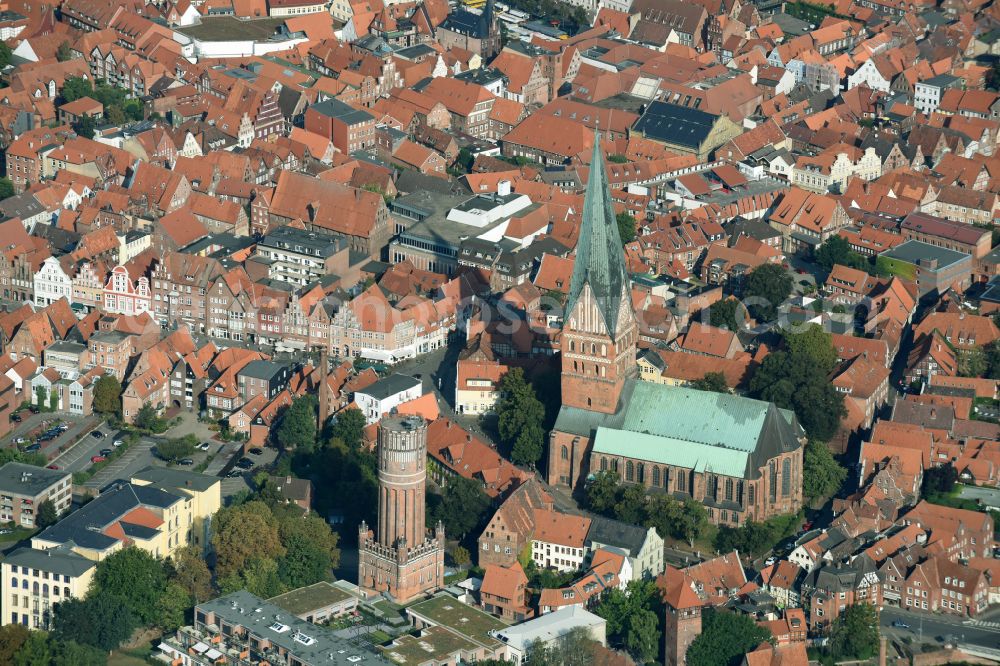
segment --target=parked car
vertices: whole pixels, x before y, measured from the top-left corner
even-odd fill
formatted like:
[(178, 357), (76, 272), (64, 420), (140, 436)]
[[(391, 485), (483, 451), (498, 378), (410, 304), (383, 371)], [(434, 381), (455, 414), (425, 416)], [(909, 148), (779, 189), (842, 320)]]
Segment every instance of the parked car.
[(106, 457), (111, 455), (112, 453), (112, 449), (104, 448), (99, 451), (99, 455), (104, 456)]
[(185, 458), (178, 461), (179, 465), (189, 466), (194, 464), (194, 463), (193, 459), (189, 458)]
[(27, 452), (36, 452), (40, 450), (41, 446), (39, 443), (34, 443), (27, 446), (23, 449)]
[(254, 465), (253, 461), (249, 459), (244, 457), (237, 461), (236, 466), (242, 469), (248, 470), (252, 468)]
[(16, 445), (16, 444), (20, 444), (24, 443), (28, 441), (26, 438), (22, 437), (12, 438), (12, 443)]
[(32, 414), (38, 414), (40, 410), (38, 406), (34, 405), (30, 405), (29, 404), (28, 409)]
[(243, 473), (242, 471), (237, 470), (233, 470), (226, 474), (227, 478), (235, 478), (242, 477)]
[(774, 565), (777, 561), (777, 558), (772, 556), (772, 557), (767, 558), (765, 562), (765, 566), (770, 566)]
[(10, 415), (10, 419), (12, 422), (19, 423), (23, 420), (22, 419), (20, 415), (16, 413)]
[(96, 455), (91, 457), (91, 463), (98, 463), (106, 461), (108, 459), (104, 456), (100, 455)]
[(91, 436), (100, 439), (105, 437), (104, 433), (98, 430), (96, 430), (91, 432)]
[(906, 629), (910, 628), (908, 624), (901, 620), (896, 620), (892, 622), (892, 626), (896, 628)]
[(264, 451), (263, 449), (259, 447), (255, 447), (250, 449), (249, 448), (248, 453), (249, 453), (256, 456), (261, 455), (265, 452)]
[(54, 470), (58, 470), (62, 469), (57, 465), (53, 464), (51, 464), (46, 467), (48, 469)]
[(118, 439), (113, 442), (112, 447), (117, 448), (123, 445), (123, 441), (119, 439)]
[(208, 442), (204, 442), (198, 446), (199, 449), (203, 451), (208, 451), (210, 448), (211, 444)]

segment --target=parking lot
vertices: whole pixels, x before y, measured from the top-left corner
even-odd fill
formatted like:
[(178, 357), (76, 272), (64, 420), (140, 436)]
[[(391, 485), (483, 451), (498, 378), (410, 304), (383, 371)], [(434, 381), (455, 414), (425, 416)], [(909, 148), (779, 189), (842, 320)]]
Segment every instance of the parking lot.
[(53, 464), (64, 470), (71, 472), (82, 471), (91, 464), (91, 458), (97, 454), (101, 449), (110, 445), (110, 440), (93, 437), (89, 433), (98, 430), (107, 433), (106, 424), (102, 421), (92, 421), (88, 420), (70, 428), (64, 435), (51, 443), (57, 445), (63, 438), (68, 442), (77, 442), (63, 453), (52, 460)]

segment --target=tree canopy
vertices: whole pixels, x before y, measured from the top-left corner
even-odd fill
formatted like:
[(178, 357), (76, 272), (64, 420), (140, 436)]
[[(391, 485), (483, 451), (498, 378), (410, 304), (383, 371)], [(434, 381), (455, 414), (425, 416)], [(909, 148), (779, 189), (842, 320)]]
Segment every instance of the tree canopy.
[(662, 615), (662, 604), (659, 590), (653, 581), (633, 580), (627, 586), (625, 591), (615, 588), (606, 591), (601, 596), (593, 612), (607, 621), (606, 631), (609, 641), (614, 645), (625, 648), (639, 663), (649, 662), (656, 657), (660, 640), (659, 619)]
[(159, 601), (167, 586), (167, 574), (163, 562), (144, 550), (133, 546), (124, 548), (102, 560), (97, 567), (93, 581), (93, 593), (107, 597), (127, 608), (143, 626), (159, 626), (161, 621)]
[(744, 288), (744, 297), (748, 311), (754, 319), (763, 322), (774, 321), (777, 317), (778, 309), (787, 299), (792, 292), (793, 284), (792, 278), (781, 265), (767, 263), (759, 266), (751, 271), (748, 276)]
[(316, 445), (317, 429), (317, 402), (315, 396), (306, 394), (295, 398), (283, 414), (276, 434), (278, 441), (284, 449), (291, 450), (300, 449), (307, 452), (313, 451)]
[(439, 519), (444, 525), (446, 534), (449, 538), (461, 540), (488, 520), (491, 503), (480, 483), (460, 476), (453, 476), (448, 479), (440, 496), (428, 495), (427, 527), (433, 527)]
[(835, 620), (831, 633), (829, 647), (829, 653), (837, 659), (845, 660), (847, 659), (864, 660), (870, 659), (878, 653), (879, 645), (879, 625), (878, 612), (873, 605), (865, 603), (849, 605)]
[(721, 372), (708, 372), (700, 379), (691, 382), (690, 386), (695, 389), (719, 393), (728, 393), (730, 392), (725, 375)]
[(621, 240), (624, 245), (635, 240), (636, 236), (637, 222), (635, 218), (625, 210), (616, 215), (616, 220)]
[(95, 382), (93, 398), (93, 410), (107, 416), (119, 416), (121, 413), (121, 402), (122, 386), (118, 379), (113, 375), (103, 375)]
[(213, 543), (216, 549), (217, 562), (215, 572), (222, 593), (243, 589), (265, 598), (299, 587), (330, 579), (333, 569), (339, 562), (338, 537), (324, 520), (315, 514), (303, 514), (298, 506), (285, 504), (270, 506), (256, 497), (247, 501), (221, 509), (216, 516)]
[(847, 240), (839, 235), (832, 235), (815, 250), (815, 261), (827, 271), (831, 271), (834, 265), (841, 265), (860, 270), (867, 271), (871, 268), (871, 263), (862, 255), (852, 250)]
[(712, 304), (708, 309), (709, 317), (709, 324), (719, 328), (724, 328), (731, 331), (739, 331), (745, 323), (746, 319), (745, 311), (742, 304), (736, 298), (727, 298)]
[(15, 195), (15, 189), (13, 183), (9, 178), (4, 177), (0, 179), (0, 200), (4, 200)]
[(47, 498), (40, 503), (37, 509), (36, 524), (41, 530), (56, 523), (59, 517), (55, 505), (51, 500)]
[(681, 501), (664, 494), (647, 495), (643, 487), (635, 484), (623, 484), (617, 474), (611, 471), (603, 471), (596, 474), (586, 487), (586, 504), (591, 511), (630, 523), (655, 528), (661, 537), (671, 536), (685, 540), (691, 543), (705, 532), (708, 526), (708, 516), (704, 506), (690, 498)]
[(770, 631), (757, 625), (750, 616), (709, 608), (702, 613), (702, 631), (689, 647), (686, 654), (686, 663), (690, 666), (738, 666), (746, 653), (750, 652), (761, 643), (767, 641), (773, 642), (773, 637)]
[(118, 600), (107, 594), (96, 593), (88, 595), (86, 599), (65, 599), (55, 606), (54, 615), (54, 636), (60, 640), (71, 641), (96, 647), (107, 652), (115, 649), (130, 636), (140, 623), (133, 613)]
[(810, 437), (826, 442), (835, 434), (846, 411), (844, 404), (844, 395), (835, 389), (828, 378), (836, 362), (836, 354), (829, 335), (817, 325), (812, 325), (805, 332), (785, 333), (785, 349), (768, 354), (750, 380), (750, 392), (754, 397), (773, 402), (780, 407), (794, 410), (799, 421)]
[(516, 464), (533, 466), (541, 459), (544, 449), (544, 431), (545, 407), (537, 397), (533, 387), (526, 380), (523, 369), (514, 366), (501, 379), (498, 387), (501, 397), (497, 404), (498, 428), (502, 442), (511, 448), (511, 460)]
[(806, 445), (803, 456), (803, 494), (810, 500), (829, 497), (835, 494), (840, 488), (847, 476), (847, 470), (836, 461), (828, 447), (824, 443), (811, 440)]
[(356, 406), (337, 412), (331, 431), (332, 438), (338, 439), (354, 450), (360, 447), (363, 439), (363, 433), (367, 422), (362, 412)]
[(159, 457), (169, 462), (176, 462), (184, 458), (192, 455), (196, 449), (197, 439), (190, 435), (188, 436), (168, 439), (156, 444), (156, 452)]

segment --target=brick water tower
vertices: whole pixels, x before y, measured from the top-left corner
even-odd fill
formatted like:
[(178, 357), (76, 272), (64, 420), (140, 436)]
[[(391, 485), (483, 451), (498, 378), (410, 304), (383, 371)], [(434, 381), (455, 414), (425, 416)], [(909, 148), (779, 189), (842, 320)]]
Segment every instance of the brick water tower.
[(367, 591), (387, 594), (398, 603), (404, 603), (423, 594), (443, 587), (445, 534), (443, 526), (439, 522), (432, 537), (425, 527), (426, 460), (427, 456), (427, 422), (419, 416), (389, 415), (379, 423), (377, 448), (378, 464), (378, 530), (374, 534), (364, 522), (359, 526), (359, 586)]

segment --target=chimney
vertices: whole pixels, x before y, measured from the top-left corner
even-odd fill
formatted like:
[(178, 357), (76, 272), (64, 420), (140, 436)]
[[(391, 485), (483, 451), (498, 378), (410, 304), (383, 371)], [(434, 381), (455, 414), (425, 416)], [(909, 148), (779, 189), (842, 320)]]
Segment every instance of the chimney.
[(497, 194), (500, 196), (508, 196), (511, 192), (511, 184), (510, 180), (505, 179), (499, 181), (497, 187)]
[(936, 419), (936, 408), (932, 408), (931, 412), (930, 413), (932, 419)]
[(288, 475), (286, 477), (286, 484), (290, 484), (292, 476)]

